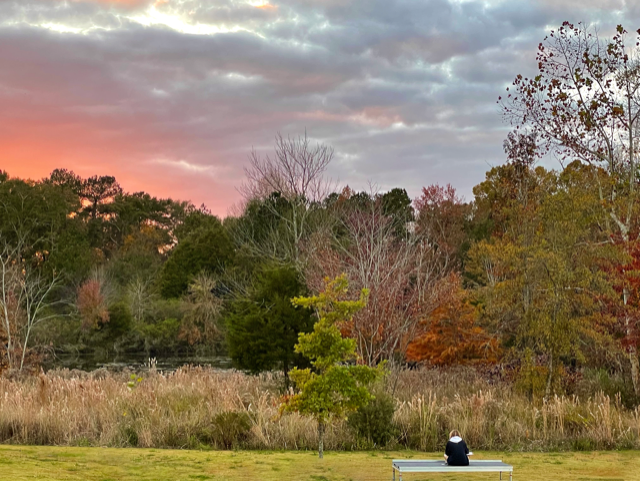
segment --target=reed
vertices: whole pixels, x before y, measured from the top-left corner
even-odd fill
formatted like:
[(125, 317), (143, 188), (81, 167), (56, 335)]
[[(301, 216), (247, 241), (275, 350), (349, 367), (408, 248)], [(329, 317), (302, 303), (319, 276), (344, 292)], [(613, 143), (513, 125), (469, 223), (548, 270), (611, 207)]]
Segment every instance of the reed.
[[(130, 446), (162, 448), (226, 448), (311, 450), (316, 448), (317, 430), (312, 420), (296, 414), (279, 416), (280, 391), (278, 378), (271, 374), (252, 376), (233, 371), (186, 367), (171, 373), (147, 372), (138, 374), (122, 373), (54, 371), (25, 379), (0, 379), (0, 442), (14, 444), (88, 446)], [(576, 396), (557, 396), (547, 400), (533, 401), (517, 392), (508, 383), (491, 383), (469, 371), (455, 373), (426, 370), (399, 372), (389, 377), (387, 389), (394, 394), (396, 405), (394, 420), (397, 436), (388, 447), (436, 451), (442, 449), (450, 428), (460, 429), (472, 449), (504, 450), (595, 449), (640, 448), (640, 409), (624, 408), (619, 396), (612, 398), (600, 392), (582, 400)], [(332, 450), (353, 450), (362, 445), (344, 420), (336, 420), (326, 429), (325, 448)]]

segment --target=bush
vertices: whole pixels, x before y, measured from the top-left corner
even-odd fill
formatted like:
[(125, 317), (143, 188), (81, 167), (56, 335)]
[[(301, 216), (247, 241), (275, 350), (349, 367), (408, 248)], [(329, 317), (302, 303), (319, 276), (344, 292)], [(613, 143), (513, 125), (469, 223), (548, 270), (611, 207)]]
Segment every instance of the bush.
[(581, 378), (576, 384), (574, 393), (583, 398), (587, 398), (597, 392), (601, 392), (613, 399), (619, 394), (622, 403), (628, 408), (634, 409), (640, 402), (634, 392), (632, 384), (621, 374), (612, 374), (604, 369), (590, 369), (588, 368), (583, 370)]
[(349, 426), (357, 433), (358, 437), (371, 443), (377, 447), (383, 447), (398, 435), (398, 430), (393, 421), (395, 409), (395, 401), (391, 396), (385, 393), (378, 393), (376, 397), (365, 406), (349, 416), (348, 421)]
[(252, 424), (249, 416), (246, 412), (228, 411), (224, 411), (219, 413), (214, 417), (213, 422), (212, 441), (217, 445), (229, 449), (236, 447), (240, 444), (248, 439)]

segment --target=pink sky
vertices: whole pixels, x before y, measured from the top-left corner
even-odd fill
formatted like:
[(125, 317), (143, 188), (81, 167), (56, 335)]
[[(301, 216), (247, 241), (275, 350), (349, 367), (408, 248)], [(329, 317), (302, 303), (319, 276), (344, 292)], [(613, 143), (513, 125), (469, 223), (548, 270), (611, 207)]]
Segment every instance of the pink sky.
[(591, 2), (579, 8), (574, 0), (560, 0), (552, 2), (491, 0), (482, 1), (430, 0), (411, 2), (400, 0), (215, 0), (70, 0), (0, 0), (0, 167), (12, 176), (40, 179), (61, 166), (84, 176), (113, 174), (125, 189), (204, 204), (221, 217), (240, 199), (236, 189), (243, 180), (243, 167), (252, 148), (264, 153), (271, 150), (276, 133), (297, 136), (307, 131), (310, 139), (332, 145), (337, 153), (328, 174), (358, 190), (372, 182), (382, 190), (403, 186), (414, 197), (424, 185), (452, 183), (466, 198), (491, 166), (503, 163), (502, 142), (509, 128), (502, 121), (494, 102), (518, 72), (526, 74), (535, 67), (535, 49), (550, 27), (575, 18), (600, 21), (604, 31), (622, 20), (633, 30), (632, 19), (640, 19), (640, 8), (623, 1)]

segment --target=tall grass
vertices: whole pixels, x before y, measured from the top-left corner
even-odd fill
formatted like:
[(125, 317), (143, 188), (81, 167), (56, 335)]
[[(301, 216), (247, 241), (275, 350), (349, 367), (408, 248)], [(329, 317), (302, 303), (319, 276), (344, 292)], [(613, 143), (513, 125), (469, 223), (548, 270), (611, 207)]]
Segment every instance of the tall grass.
[[(84, 445), (195, 448), (206, 446), (217, 448), (282, 449), (316, 449), (317, 431), (312, 420), (294, 414), (280, 416), (278, 380), (273, 375), (249, 376), (233, 371), (220, 371), (203, 368), (184, 368), (169, 374), (147, 372), (131, 378), (129, 374), (87, 373), (56, 371), (20, 380), (0, 379), (0, 442), (18, 444)], [(460, 429), (472, 449), (527, 450), (640, 448), (640, 409), (626, 409), (618, 398), (599, 393), (588, 398), (560, 397), (535, 402), (516, 392), (507, 384), (491, 384), (468, 370), (452, 374), (438, 371), (404, 371), (387, 381), (396, 401), (395, 423), (397, 436), (390, 447), (408, 447), (431, 451), (441, 449), (451, 428)], [(344, 420), (335, 420), (326, 432), (325, 446), (329, 449), (355, 449), (361, 444)]]

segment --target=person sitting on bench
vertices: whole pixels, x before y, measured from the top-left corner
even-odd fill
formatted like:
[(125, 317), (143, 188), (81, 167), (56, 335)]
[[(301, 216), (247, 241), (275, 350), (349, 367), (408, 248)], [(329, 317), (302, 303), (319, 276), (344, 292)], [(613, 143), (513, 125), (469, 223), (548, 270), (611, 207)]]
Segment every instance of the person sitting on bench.
[(453, 466), (469, 466), (469, 450), (464, 440), (460, 436), (459, 432), (455, 429), (450, 432), (449, 437), (450, 438), (446, 446), (444, 457), (448, 465)]

